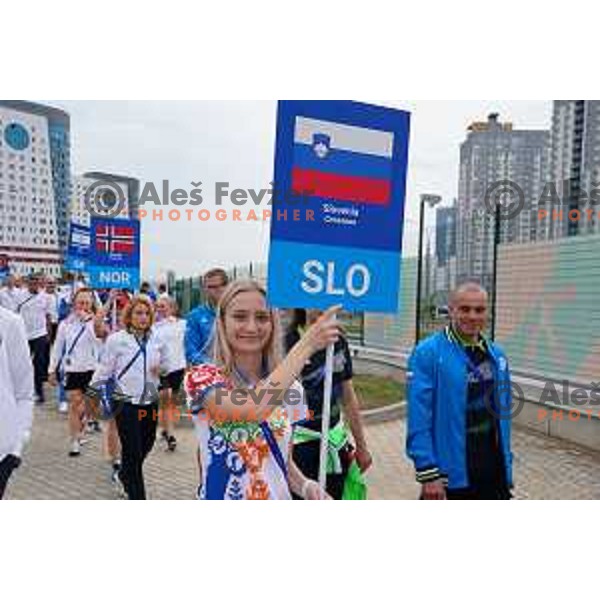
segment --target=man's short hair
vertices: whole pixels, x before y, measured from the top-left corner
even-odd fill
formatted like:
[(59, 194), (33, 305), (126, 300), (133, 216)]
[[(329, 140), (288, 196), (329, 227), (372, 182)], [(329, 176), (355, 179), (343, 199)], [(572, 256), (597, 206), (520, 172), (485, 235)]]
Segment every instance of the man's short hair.
[(457, 286), (450, 294), (449, 299), (449, 305), (453, 306), (455, 304), (457, 296), (462, 293), (466, 291), (470, 291), (479, 292), (485, 294), (487, 300), (488, 293), (486, 289), (479, 283), (475, 281), (465, 281)]
[(217, 275), (221, 277), (225, 286), (229, 283), (229, 278), (225, 270), (221, 268), (214, 268), (209, 270), (203, 275), (202, 279), (202, 283), (206, 282), (210, 278), (216, 277)]

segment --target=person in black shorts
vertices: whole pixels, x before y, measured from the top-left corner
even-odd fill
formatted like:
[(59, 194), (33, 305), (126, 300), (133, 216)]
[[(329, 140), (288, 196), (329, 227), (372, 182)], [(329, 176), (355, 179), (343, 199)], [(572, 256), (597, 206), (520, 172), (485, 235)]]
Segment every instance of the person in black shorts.
[(85, 422), (86, 410), (84, 396), (98, 363), (102, 341), (107, 332), (104, 324), (103, 313), (97, 309), (92, 291), (83, 287), (75, 293), (73, 300), (73, 309), (71, 315), (60, 323), (52, 350), (49, 369), (49, 380), (52, 385), (56, 385), (56, 371), (62, 368), (65, 374), (65, 387), (69, 400), (69, 424), (70, 444), (69, 455), (73, 457), (80, 455)]
[(156, 320), (153, 326), (153, 330), (165, 346), (167, 351), (167, 372), (161, 375), (160, 379), (161, 423), (161, 438), (166, 444), (169, 451), (175, 451), (177, 442), (173, 432), (177, 413), (176, 408), (177, 401), (183, 381), (186, 364), (184, 345), (186, 326), (186, 321), (177, 317), (177, 307), (174, 300), (163, 296), (155, 302)]

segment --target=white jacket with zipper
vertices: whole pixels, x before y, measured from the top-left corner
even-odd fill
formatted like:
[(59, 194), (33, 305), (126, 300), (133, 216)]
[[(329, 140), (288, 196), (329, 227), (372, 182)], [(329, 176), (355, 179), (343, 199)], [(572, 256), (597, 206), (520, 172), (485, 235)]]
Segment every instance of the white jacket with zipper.
[(29, 438), (32, 424), (34, 391), (33, 371), (24, 323), (20, 317), (0, 306), (0, 461), (10, 454), (20, 456), (24, 445)]

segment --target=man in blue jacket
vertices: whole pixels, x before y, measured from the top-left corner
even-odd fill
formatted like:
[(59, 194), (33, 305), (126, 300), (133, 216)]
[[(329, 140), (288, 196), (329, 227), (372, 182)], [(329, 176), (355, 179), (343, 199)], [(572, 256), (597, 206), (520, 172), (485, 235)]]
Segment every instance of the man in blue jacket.
[(211, 362), (210, 349), (214, 321), (216, 314), (216, 308), (223, 292), (228, 283), (228, 275), (223, 269), (215, 268), (205, 273), (202, 279), (203, 288), (207, 303), (196, 308), (189, 313), (186, 319), (185, 348), (186, 359), (189, 365), (196, 365)]
[(431, 336), (417, 346), (410, 357), (407, 378), (408, 416), (407, 453), (415, 465), (417, 481), (422, 484), (421, 497), (425, 499), (509, 499), (512, 485), (512, 455), (510, 449), (511, 426), (510, 413), (512, 403), (508, 363), (502, 350), (481, 335), (487, 320), (487, 292), (476, 283), (467, 283), (458, 287), (450, 296), (450, 313), (451, 323), (446, 329)]

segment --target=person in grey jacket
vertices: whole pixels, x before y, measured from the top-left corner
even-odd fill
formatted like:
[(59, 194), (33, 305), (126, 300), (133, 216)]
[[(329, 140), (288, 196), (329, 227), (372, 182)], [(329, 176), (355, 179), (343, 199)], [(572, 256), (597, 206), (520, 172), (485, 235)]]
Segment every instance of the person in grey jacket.
[(20, 465), (23, 448), (29, 438), (33, 416), (34, 382), (33, 371), (25, 329), (22, 319), (5, 308), (0, 307), (0, 388), (1, 392), (0, 397), (0, 499), (2, 499), (9, 479), (14, 469)]

